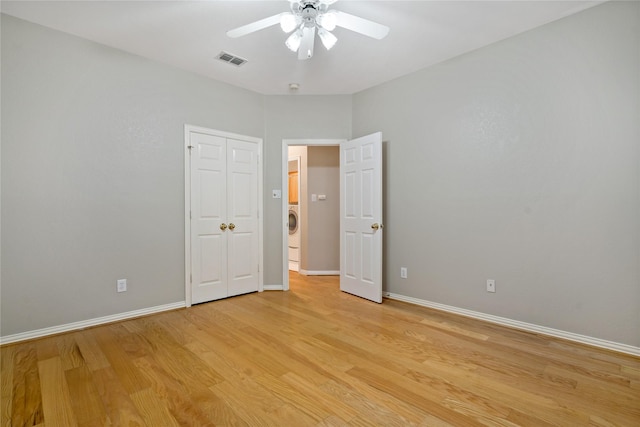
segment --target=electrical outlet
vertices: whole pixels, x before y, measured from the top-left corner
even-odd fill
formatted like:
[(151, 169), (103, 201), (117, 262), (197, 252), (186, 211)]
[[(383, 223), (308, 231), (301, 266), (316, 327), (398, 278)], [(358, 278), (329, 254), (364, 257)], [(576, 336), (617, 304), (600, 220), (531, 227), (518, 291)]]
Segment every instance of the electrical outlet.
[(487, 292), (495, 293), (496, 291), (496, 287), (495, 280), (491, 279), (488, 279), (486, 282), (486, 288)]
[(118, 279), (117, 282), (117, 292), (126, 292), (127, 290), (127, 279)]
[(404, 279), (407, 279), (407, 273), (408, 275), (407, 268), (405, 267), (401, 267), (400, 272), (400, 277)]

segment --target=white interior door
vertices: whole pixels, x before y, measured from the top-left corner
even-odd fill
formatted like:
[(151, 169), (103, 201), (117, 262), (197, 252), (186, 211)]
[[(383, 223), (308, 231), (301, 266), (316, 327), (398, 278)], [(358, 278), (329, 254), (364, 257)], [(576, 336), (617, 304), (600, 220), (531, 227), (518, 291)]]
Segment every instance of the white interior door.
[(341, 191), (340, 214), (340, 248), (341, 252), (340, 273), (340, 290), (380, 303), (382, 302), (382, 239), (383, 235), (382, 200), (382, 136), (380, 132), (342, 143), (340, 147), (340, 185)]
[(191, 292), (193, 304), (227, 297), (227, 233), (226, 229), (227, 205), (226, 189), (227, 185), (227, 143), (225, 138), (197, 132), (190, 132), (191, 160)]
[(261, 195), (259, 180), (259, 159), (260, 149), (257, 143), (209, 133), (205, 129), (188, 131), (188, 144), (190, 148), (189, 179), (189, 249), (187, 254), (191, 300), (191, 305), (260, 290), (260, 247), (259, 202)]
[(229, 222), (227, 234), (228, 242), (228, 296), (257, 291), (259, 282), (259, 248), (258, 225), (258, 180), (257, 176), (258, 156), (258, 148), (256, 144), (239, 140), (227, 139), (228, 188), (227, 195), (227, 217)]

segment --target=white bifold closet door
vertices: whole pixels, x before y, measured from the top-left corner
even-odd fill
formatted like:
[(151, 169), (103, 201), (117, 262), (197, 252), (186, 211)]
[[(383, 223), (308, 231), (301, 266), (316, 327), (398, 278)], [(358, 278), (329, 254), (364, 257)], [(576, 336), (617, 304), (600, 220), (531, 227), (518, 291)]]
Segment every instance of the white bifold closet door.
[(258, 161), (259, 149), (256, 143), (222, 137), (200, 132), (191, 131), (189, 136), (191, 163), (191, 299), (194, 304), (246, 293), (257, 291), (259, 283), (258, 186)]

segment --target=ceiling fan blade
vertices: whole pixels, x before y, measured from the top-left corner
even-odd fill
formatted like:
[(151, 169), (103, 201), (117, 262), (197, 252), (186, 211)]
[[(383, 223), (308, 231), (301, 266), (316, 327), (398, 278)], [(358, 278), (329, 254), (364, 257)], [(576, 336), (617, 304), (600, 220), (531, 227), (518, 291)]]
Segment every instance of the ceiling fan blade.
[(283, 14), (278, 14), (273, 16), (265, 18), (237, 28), (231, 30), (226, 33), (228, 37), (235, 38), (243, 36), (263, 29), (280, 23), (281, 15)]
[(389, 31), (389, 27), (354, 15), (339, 11), (335, 11), (337, 17), (337, 21), (336, 25), (350, 30), (359, 33), (379, 40), (385, 37)]
[(298, 60), (305, 60), (311, 58), (313, 55), (314, 43), (315, 39), (316, 27), (303, 27), (303, 34), (300, 46), (298, 50)]

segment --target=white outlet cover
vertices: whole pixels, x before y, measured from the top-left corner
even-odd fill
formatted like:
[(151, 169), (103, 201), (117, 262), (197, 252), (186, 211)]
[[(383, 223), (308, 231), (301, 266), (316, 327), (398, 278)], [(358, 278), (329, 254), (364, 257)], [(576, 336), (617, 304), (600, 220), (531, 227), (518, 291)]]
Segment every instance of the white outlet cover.
[(492, 292), (492, 293), (496, 292), (495, 280), (491, 279), (488, 279), (486, 282), (486, 286), (487, 292)]

